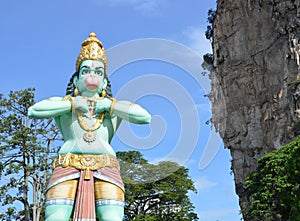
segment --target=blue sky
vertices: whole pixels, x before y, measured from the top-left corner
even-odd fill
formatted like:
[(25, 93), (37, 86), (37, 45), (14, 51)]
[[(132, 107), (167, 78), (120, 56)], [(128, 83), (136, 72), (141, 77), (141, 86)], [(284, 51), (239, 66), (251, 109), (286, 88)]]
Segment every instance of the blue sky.
[(189, 194), (201, 221), (234, 221), (240, 219), (238, 201), (234, 191), (233, 177), (230, 173), (230, 152), (224, 149), (219, 138), (205, 122), (211, 118), (210, 103), (205, 96), (209, 91), (209, 77), (201, 75), (202, 55), (211, 51), (210, 43), (204, 36), (207, 24), (207, 10), (216, 7), (215, 0), (189, 0), (185, 1), (157, 0), (56, 0), (47, 1), (35, 0), (21, 1), (11, 0), (1, 2), (0, 10), (1, 74), (0, 93), (6, 94), (11, 90), (18, 90), (32, 87), (36, 87), (36, 99), (40, 100), (54, 96), (64, 96), (66, 85), (74, 70), (81, 43), (91, 31), (95, 32), (107, 50), (109, 72), (114, 95), (119, 99), (127, 99), (139, 103), (149, 111), (153, 117), (151, 125), (139, 126), (123, 123), (112, 144), (116, 151), (123, 150), (140, 150), (150, 162), (172, 159), (189, 168), (191, 177), (194, 181), (198, 192)]

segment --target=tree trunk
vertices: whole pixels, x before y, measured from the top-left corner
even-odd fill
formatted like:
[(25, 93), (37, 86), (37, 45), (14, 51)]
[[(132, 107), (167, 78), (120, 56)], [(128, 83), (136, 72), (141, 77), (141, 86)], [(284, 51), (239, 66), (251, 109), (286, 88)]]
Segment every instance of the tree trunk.
[(37, 199), (38, 189), (37, 187), (38, 183), (38, 179), (36, 175), (35, 174), (33, 181), (33, 204), (32, 208), (33, 214), (33, 221), (37, 221)]
[(28, 202), (28, 184), (29, 184), (27, 170), (25, 170), (25, 175), (26, 173), (24, 181), (24, 192), (23, 196), (24, 210), (24, 221), (30, 221), (30, 206)]
[(242, 183), (249, 174), (256, 169), (258, 159), (265, 154), (293, 140), (295, 136), (299, 134), (299, 107), (298, 100), (300, 96), (299, 84), (300, 80), (299, 70), (300, 8), (300, 0), (219, 0), (217, 4), (217, 11), (213, 26), (213, 46), (214, 62), (211, 76), (212, 82), (212, 89), (211, 96), (213, 117), (212, 121), (222, 138), (225, 146), (230, 150), (232, 158), (232, 167), (236, 187), (236, 191), (240, 198), (240, 204), (242, 212), (249, 201), (244, 195), (244, 188)]
[[(30, 221), (30, 206), (28, 200), (29, 185), (29, 181), (30, 173), (27, 168), (30, 164), (30, 158), (28, 155), (28, 150), (26, 144), (22, 147), (24, 148), (23, 154), (23, 158), (24, 166), (23, 164), (24, 172), (24, 191), (23, 195), (24, 213), (24, 217), (25, 221)], [(28, 127), (29, 125), (29, 120), (27, 116), (25, 119), (25, 127)]]

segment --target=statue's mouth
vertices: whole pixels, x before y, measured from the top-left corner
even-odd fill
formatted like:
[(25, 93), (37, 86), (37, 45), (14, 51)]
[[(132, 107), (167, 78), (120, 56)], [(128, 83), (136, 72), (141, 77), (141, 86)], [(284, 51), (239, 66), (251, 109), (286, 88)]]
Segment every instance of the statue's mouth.
[(94, 84), (90, 84), (86, 86), (88, 87), (87, 88), (91, 90), (96, 90), (98, 87), (98, 85)]

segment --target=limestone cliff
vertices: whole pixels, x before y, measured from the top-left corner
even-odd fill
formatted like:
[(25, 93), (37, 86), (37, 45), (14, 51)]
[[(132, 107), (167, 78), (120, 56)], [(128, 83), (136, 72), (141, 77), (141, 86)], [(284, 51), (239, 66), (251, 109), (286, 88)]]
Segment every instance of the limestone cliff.
[(248, 174), (256, 168), (257, 160), (265, 154), (291, 141), (299, 132), (299, 113), (300, 85), (299, 65), (300, 43), (300, 0), (218, 0), (217, 9), (213, 25), (213, 52), (214, 58), (211, 76), (212, 82), (212, 89), (211, 96), (213, 117), (212, 121), (224, 141), (225, 147), (230, 150), (232, 157), (232, 165), (237, 193), (240, 198), (240, 203), (242, 210), (247, 202), (243, 194), (244, 189), (242, 183)]

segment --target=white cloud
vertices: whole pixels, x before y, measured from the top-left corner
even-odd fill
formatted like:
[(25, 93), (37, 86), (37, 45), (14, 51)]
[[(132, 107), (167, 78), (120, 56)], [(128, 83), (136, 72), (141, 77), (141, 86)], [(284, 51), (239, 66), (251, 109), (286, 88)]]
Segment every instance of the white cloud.
[(180, 157), (178, 158), (166, 156), (167, 157), (160, 157), (154, 158), (149, 160), (149, 163), (153, 164), (157, 164), (161, 162), (166, 161), (176, 162), (178, 165), (183, 166), (184, 166), (184, 162), (183, 161)]
[(194, 159), (189, 159), (185, 165), (186, 167), (191, 168), (198, 162)]
[(200, 212), (198, 213), (200, 221), (201, 220), (217, 220), (228, 221), (232, 221), (232, 216), (237, 214), (240, 212), (235, 209), (234, 209), (226, 208), (228, 209), (214, 210), (210, 211), (206, 211)]
[(145, 12), (155, 12), (157, 9), (158, 11), (159, 3), (158, 1), (153, 1), (141, 0), (143, 1), (139, 1), (137, 2), (139, 3), (135, 4), (134, 9), (138, 11)]
[(196, 107), (200, 113), (211, 113), (211, 104), (207, 102), (208, 103), (200, 103), (196, 104)]
[(143, 14), (150, 15), (154, 15), (159, 14), (159, 9), (163, 6), (169, 1), (167, 0), (105, 0), (100, 2), (103, 4), (106, 4), (112, 7), (116, 7), (126, 5), (130, 5), (134, 10), (139, 12)]
[(209, 41), (205, 37), (205, 30), (202, 29), (204, 28), (193, 27), (189, 27), (181, 32), (186, 39), (187, 45), (201, 56), (207, 53), (211, 53), (211, 45)]
[(208, 177), (202, 176), (204, 177), (198, 177), (194, 182), (195, 188), (196, 188), (198, 193), (203, 192), (207, 192), (212, 188), (218, 185), (217, 183), (212, 181), (207, 178)]

